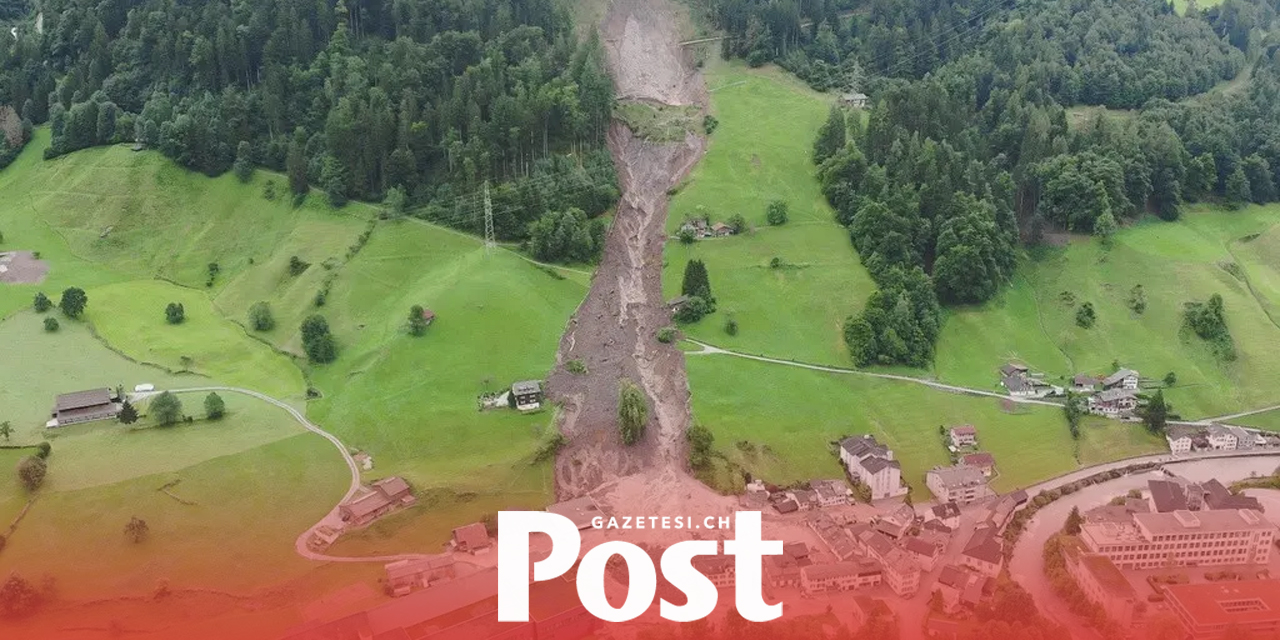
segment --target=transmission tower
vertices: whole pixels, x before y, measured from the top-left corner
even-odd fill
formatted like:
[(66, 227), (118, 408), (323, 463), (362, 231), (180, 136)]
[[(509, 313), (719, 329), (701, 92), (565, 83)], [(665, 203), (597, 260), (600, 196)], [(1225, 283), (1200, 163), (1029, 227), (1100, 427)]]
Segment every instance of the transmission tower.
[(484, 189), (483, 196), (484, 200), (485, 230), (485, 248), (487, 253), (496, 245), (493, 222), (493, 210), (489, 187), (489, 182), (486, 180), (484, 184)]

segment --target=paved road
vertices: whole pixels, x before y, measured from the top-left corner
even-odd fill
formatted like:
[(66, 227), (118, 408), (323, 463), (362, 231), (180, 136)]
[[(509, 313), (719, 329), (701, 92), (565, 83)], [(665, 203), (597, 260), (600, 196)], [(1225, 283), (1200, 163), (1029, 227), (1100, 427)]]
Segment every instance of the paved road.
[[(168, 390), (174, 394), (187, 393), (219, 392), (234, 393), (249, 396), (283, 409), (308, 431), (323, 437), (337, 448), (344, 460), (350, 473), (350, 484), (340, 504), (352, 498), (361, 487), (359, 467), (345, 445), (335, 436), (309, 421), (302, 412), (282, 401), (262, 393), (243, 388), (222, 386), (207, 386), (175, 389)], [(321, 520), (298, 536), (295, 542), (295, 550), (301, 556), (310, 560), (346, 563), (384, 563), (407, 559), (423, 559), (437, 556), (429, 554), (404, 554), (384, 556), (350, 557), (329, 555), (313, 551), (307, 544), (316, 529), (326, 524), (333, 526), (341, 523), (338, 513), (338, 508), (336, 504), (333, 509)], [(157, 391), (130, 394), (137, 400), (157, 395), (163, 391)]]
[(714, 355), (718, 354), (824, 372), (855, 375), (914, 383), (948, 392), (997, 398), (1023, 404), (1032, 404), (1057, 407), (1061, 407), (1062, 403), (1042, 399), (1015, 397), (1002, 393), (985, 390), (946, 384), (912, 376), (871, 372), (848, 368), (813, 364), (746, 353), (724, 349), (690, 338), (685, 339), (700, 346), (703, 350), (694, 352), (686, 352), (686, 355)]

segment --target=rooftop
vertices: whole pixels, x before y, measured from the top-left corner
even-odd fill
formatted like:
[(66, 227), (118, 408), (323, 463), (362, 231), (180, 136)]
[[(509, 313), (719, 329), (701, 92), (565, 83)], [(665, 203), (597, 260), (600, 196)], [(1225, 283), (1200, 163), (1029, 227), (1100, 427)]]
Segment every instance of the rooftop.
[(806, 566), (800, 569), (806, 580), (816, 580), (835, 579), (849, 577), (874, 575), (883, 572), (878, 563), (866, 561), (847, 561), (831, 564), (815, 564)]
[(972, 425), (962, 425), (951, 428), (951, 433), (955, 435), (959, 435), (963, 436), (968, 435), (976, 435), (977, 433), (976, 427)]
[(454, 565), (454, 560), (452, 556), (445, 556), (413, 560), (409, 559), (389, 563), (384, 566), (388, 579), (393, 581), (405, 577), (414, 576), (421, 573), (446, 569)]
[(887, 456), (889, 450), (886, 446), (879, 444), (872, 435), (865, 435), (846, 438), (840, 442), (841, 448), (852, 456), (861, 457), (873, 455), (882, 456)]
[(490, 546), (490, 540), (487, 529), (483, 523), (476, 522), (453, 530), (453, 537), (460, 547), (470, 550), (476, 550), (486, 548)]
[(949, 501), (933, 506), (931, 510), (934, 516), (940, 519), (946, 519), (960, 516), (960, 509), (957, 503), (953, 501)]
[(953, 466), (951, 467), (938, 467), (928, 472), (929, 476), (936, 478), (938, 482), (947, 488), (959, 488), (983, 484), (986, 482), (986, 478), (979, 469), (971, 466)]
[(1112, 402), (1128, 398), (1137, 398), (1136, 391), (1125, 389), (1108, 389), (1098, 393), (1093, 397), (1102, 402)]
[(1248, 625), (1280, 621), (1280, 580), (1246, 580), (1237, 581), (1171, 585), (1165, 587), (1166, 598), (1174, 609), (1181, 612), (1198, 626)]
[(1105, 386), (1110, 386), (1118, 383), (1129, 377), (1135, 377), (1139, 375), (1137, 371), (1131, 369), (1123, 368), (1119, 370), (1103, 379), (1102, 384)]
[(1187, 509), (1188, 505), (1186, 496), (1181, 486), (1176, 483), (1164, 480), (1149, 480), (1148, 487), (1156, 512), (1165, 513)]
[(1002, 383), (1005, 388), (1011, 392), (1019, 392), (1031, 390), (1032, 386), (1025, 378), (1020, 375), (1008, 376), (1003, 378)]
[(511, 385), (511, 391), (517, 395), (525, 394), (540, 393), (542, 389), (541, 382), (536, 380), (517, 381)]
[(870, 456), (860, 460), (860, 465), (871, 474), (875, 474), (887, 468), (901, 468), (900, 462), (876, 456)]
[(905, 550), (913, 554), (932, 558), (940, 553), (936, 545), (917, 537), (908, 537), (903, 546)]
[(995, 463), (993, 455), (987, 452), (977, 452), (962, 456), (961, 461), (962, 465), (980, 468), (993, 467)]
[(1275, 529), (1274, 525), (1267, 521), (1256, 511), (1246, 509), (1232, 510), (1213, 510), (1193, 512), (1187, 511), (1177, 511), (1170, 513), (1138, 513), (1133, 516), (1136, 524), (1155, 535), (1169, 533), (1180, 533), (1192, 530), (1196, 532), (1208, 532)]
[(59, 412), (98, 406), (112, 403), (111, 390), (106, 388), (101, 388), (57, 395), (54, 409)]

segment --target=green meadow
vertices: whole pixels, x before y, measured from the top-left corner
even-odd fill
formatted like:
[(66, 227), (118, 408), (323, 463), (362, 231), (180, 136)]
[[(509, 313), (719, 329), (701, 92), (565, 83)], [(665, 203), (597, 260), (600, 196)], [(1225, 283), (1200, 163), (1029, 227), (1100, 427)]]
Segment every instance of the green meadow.
[[(705, 71), (713, 113), (719, 122), (706, 154), (671, 202), (667, 229), (673, 234), (687, 217), (709, 215), (713, 222), (725, 222), (740, 213), (755, 231), (727, 238), (705, 239), (688, 247), (672, 240), (666, 247), (663, 289), (667, 298), (678, 296), (685, 263), (692, 258), (702, 259), (707, 265), (718, 312), (684, 329), (688, 335), (728, 348), (832, 364), (848, 362), (842, 339), (843, 319), (860, 308), (874, 286), (820, 191), (811, 159), (812, 138), (828, 115), (831, 97), (808, 90), (799, 81), (776, 68), (750, 69), (740, 62), (709, 61)], [(772, 199), (788, 203), (790, 219), (786, 225), (771, 228), (765, 221), (765, 208)], [(722, 328), (730, 317), (738, 323), (739, 334), (729, 337)], [(780, 259), (780, 268), (769, 268), (773, 257)]]
[[(1280, 233), (1275, 230), (1277, 207), (1252, 207), (1235, 213), (1204, 207), (1191, 209), (1176, 223), (1147, 220), (1122, 230), (1109, 251), (1093, 239), (1075, 238), (1065, 247), (1049, 249), (1023, 263), (1013, 282), (995, 300), (979, 307), (957, 309), (947, 315), (934, 368), (939, 379), (984, 388), (994, 386), (997, 367), (1006, 360), (1018, 359), (1058, 380), (1076, 373), (1110, 373), (1113, 362), (1139, 370), (1145, 377), (1158, 380), (1173, 371), (1178, 383), (1165, 393), (1177, 413), (1190, 418), (1206, 417), (1274, 403), (1280, 380), (1280, 362), (1271, 356), (1271, 347), (1280, 342), (1280, 327), (1274, 320), (1280, 293)], [(1230, 363), (1219, 360), (1203, 342), (1183, 329), (1183, 303), (1206, 300), (1215, 293), (1222, 295), (1238, 358)], [(1098, 323), (1089, 330), (1074, 325), (1075, 309), (1087, 301), (1096, 308)], [(1128, 304), (1132, 290), (1141, 284), (1147, 304), (1144, 313), (1135, 313)]]

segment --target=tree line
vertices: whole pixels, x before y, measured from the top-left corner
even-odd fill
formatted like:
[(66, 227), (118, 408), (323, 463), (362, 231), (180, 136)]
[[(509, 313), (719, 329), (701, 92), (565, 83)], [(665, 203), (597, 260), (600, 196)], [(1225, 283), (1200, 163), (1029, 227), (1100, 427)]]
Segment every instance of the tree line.
[(217, 176), (239, 161), (288, 173), (295, 195), (318, 185), (337, 206), (349, 199), (380, 201), (393, 188), (406, 195), (418, 214), (471, 231), (483, 230), (477, 201), (459, 197), (478, 192), (486, 181), (494, 183), (495, 232), (504, 239), (524, 239), (530, 223), (546, 212), (578, 208), (593, 217), (614, 203), (617, 188), (602, 145), (612, 110), (613, 90), (598, 37), (577, 38), (569, 12), (553, 0), (321, 0), (245, 0), (232, 3), (175, 3), (164, 0), (46, 0), (43, 36), (28, 27), (0, 44), (0, 104), (12, 104), (29, 124), (49, 123), (52, 133), (49, 157), (94, 145), (137, 141), (156, 148), (190, 169)]

